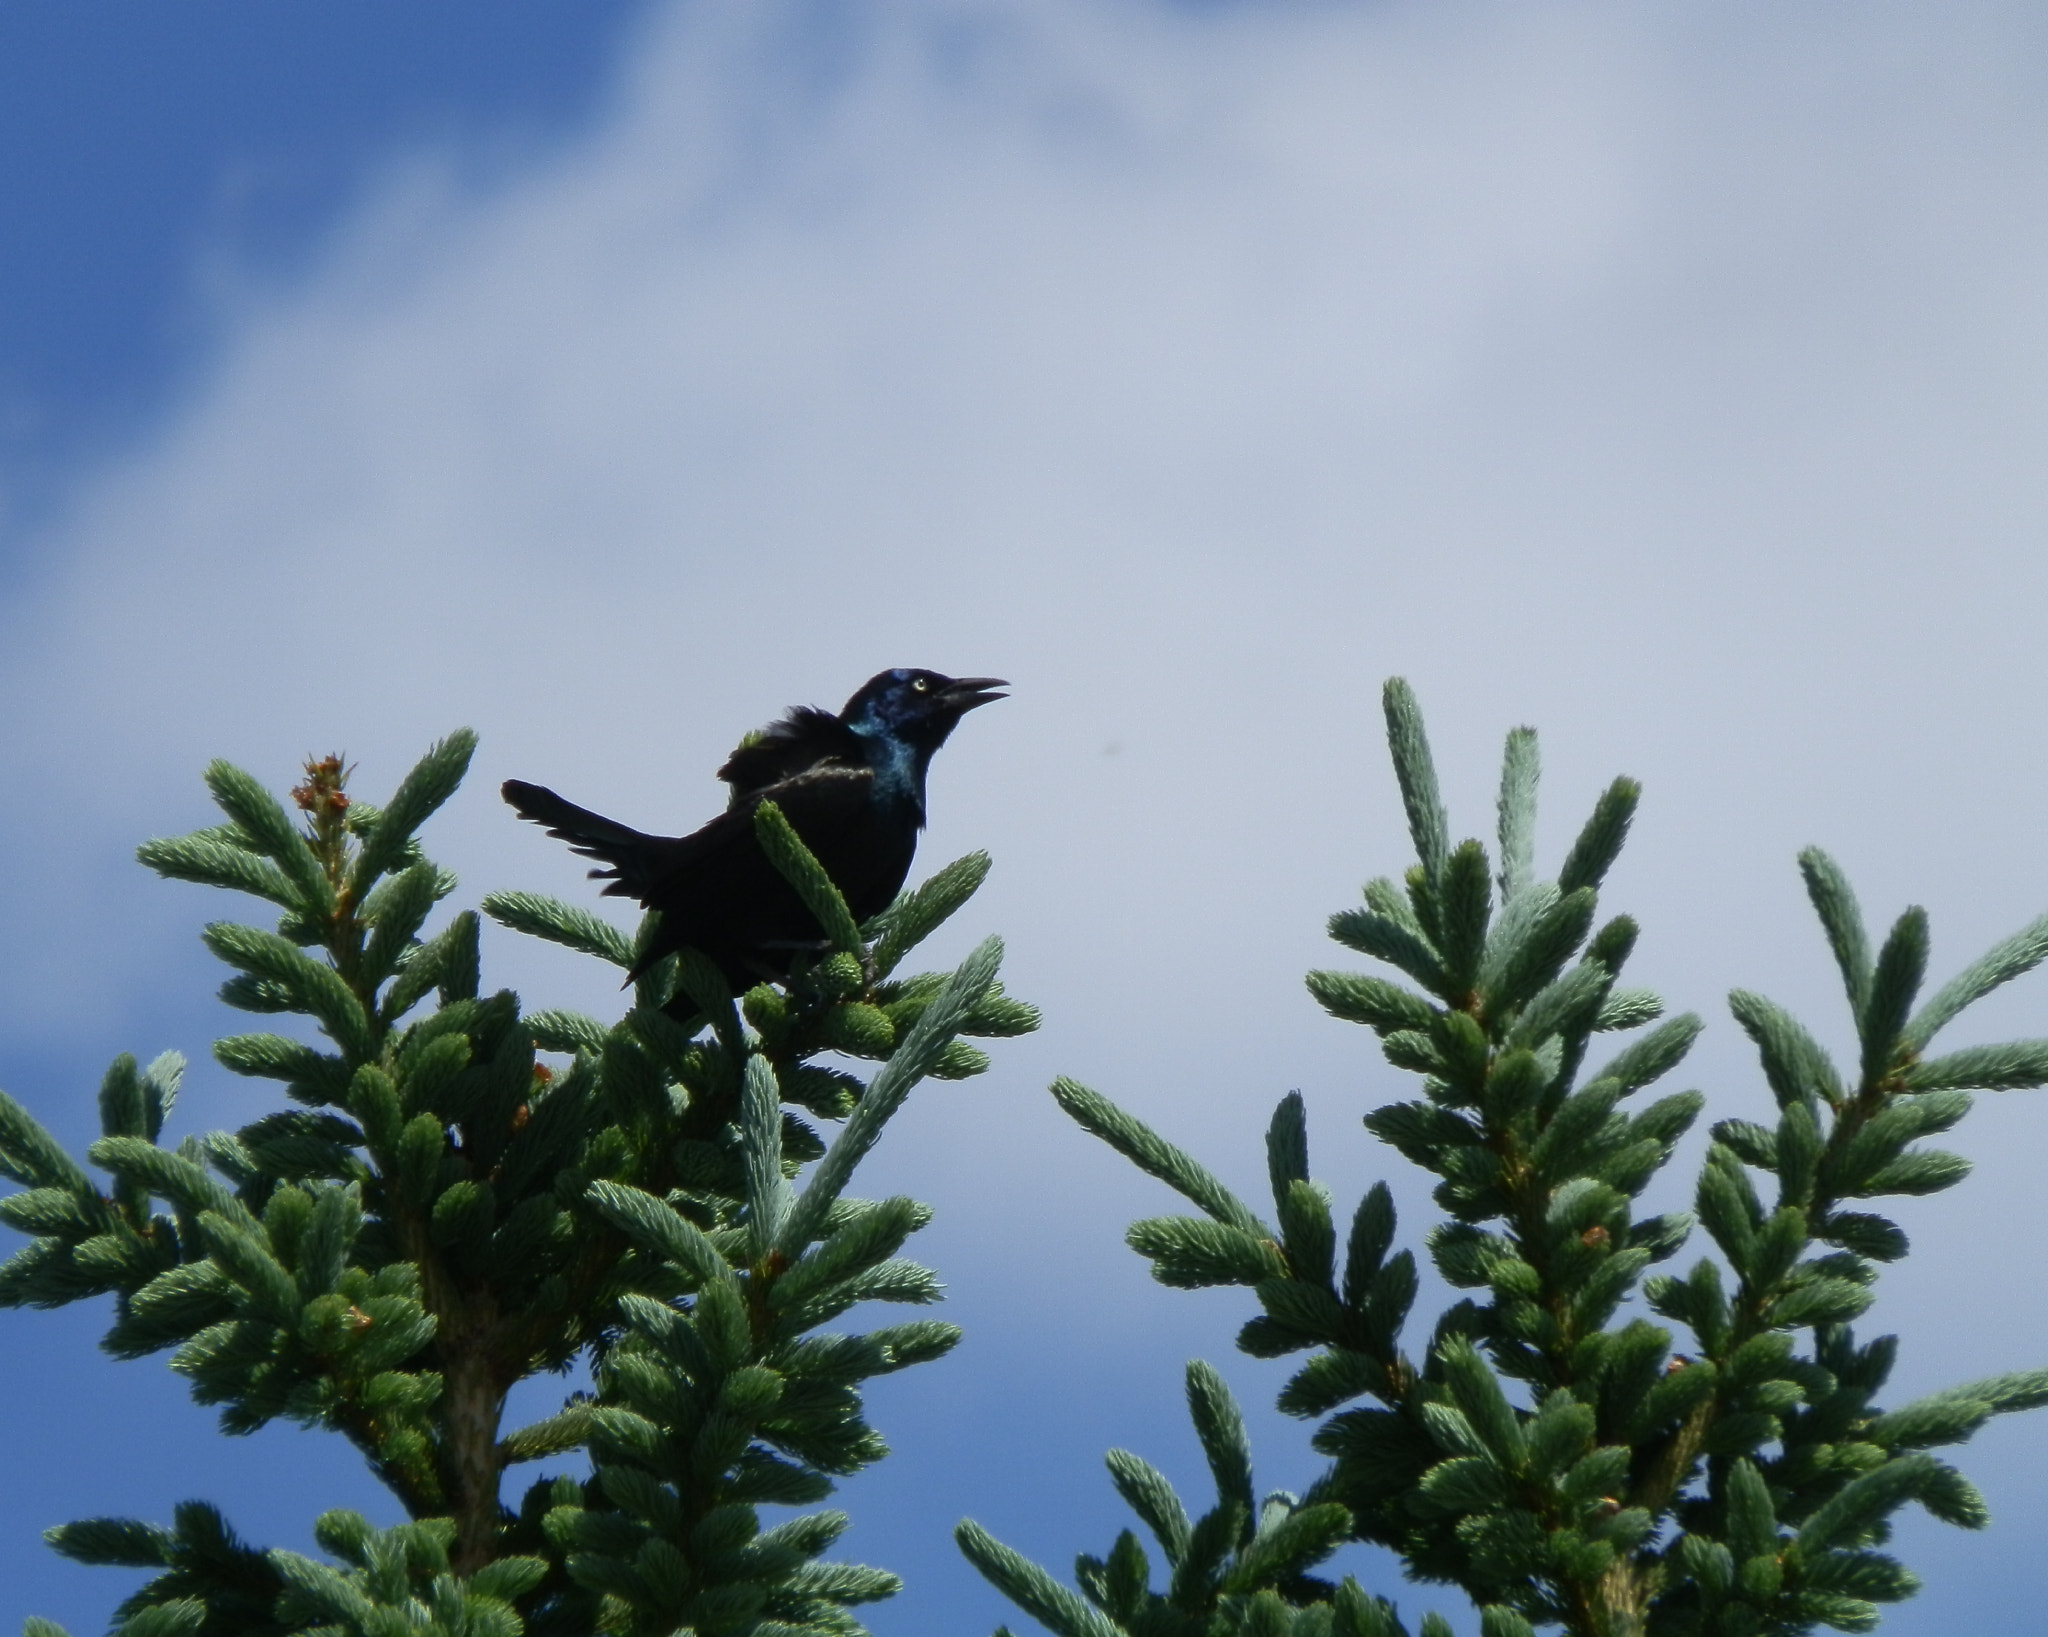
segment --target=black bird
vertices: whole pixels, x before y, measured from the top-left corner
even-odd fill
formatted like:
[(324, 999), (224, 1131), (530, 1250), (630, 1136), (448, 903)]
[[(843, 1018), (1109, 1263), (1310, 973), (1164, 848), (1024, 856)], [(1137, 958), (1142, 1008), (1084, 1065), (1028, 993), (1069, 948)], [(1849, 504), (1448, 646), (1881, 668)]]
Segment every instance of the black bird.
[(907, 877), (925, 815), (925, 783), (930, 759), (965, 712), (1003, 696), (999, 678), (950, 678), (931, 671), (899, 668), (880, 673), (857, 691), (838, 715), (804, 706), (742, 741), (718, 772), (733, 789), (727, 811), (679, 839), (645, 834), (568, 802), (544, 786), (506, 780), (502, 796), (517, 812), (607, 867), (589, 873), (608, 882), (604, 894), (635, 898), (663, 919), (631, 976), (681, 948), (692, 945), (716, 962), (735, 993), (761, 981), (786, 979), (795, 953), (822, 948), (825, 932), (758, 845), (752, 815), (762, 800), (774, 801), (847, 900), (854, 917), (863, 922), (893, 901)]

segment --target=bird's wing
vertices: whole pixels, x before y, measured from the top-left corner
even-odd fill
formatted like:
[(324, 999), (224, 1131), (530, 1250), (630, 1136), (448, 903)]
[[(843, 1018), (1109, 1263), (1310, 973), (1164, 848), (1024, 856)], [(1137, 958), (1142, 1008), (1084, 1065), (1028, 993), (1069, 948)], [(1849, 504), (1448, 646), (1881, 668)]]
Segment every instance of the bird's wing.
[(774, 801), (844, 895), (857, 920), (864, 921), (888, 905), (900, 889), (915, 850), (918, 816), (914, 808), (904, 809), (877, 799), (876, 776), (871, 767), (824, 763), (748, 797), (748, 809), (767, 799)]
[(770, 788), (822, 765), (839, 764), (852, 768), (864, 765), (860, 739), (839, 717), (814, 707), (797, 707), (768, 727), (746, 737), (720, 769), (718, 776), (732, 787), (734, 802)]
[(568, 842), (574, 852), (610, 865), (609, 869), (591, 871), (592, 876), (616, 881), (606, 892), (639, 897), (659, 878), (674, 868), (686, 842), (645, 834), (566, 800), (549, 789), (518, 780), (508, 780), (500, 787), (503, 798), (523, 818), (544, 825), (549, 834)]
[(813, 825), (843, 824), (866, 810), (874, 792), (874, 772), (863, 762), (852, 765), (835, 759), (807, 766), (764, 787), (749, 792), (744, 805), (750, 810), (761, 801), (775, 801), (802, 835)]

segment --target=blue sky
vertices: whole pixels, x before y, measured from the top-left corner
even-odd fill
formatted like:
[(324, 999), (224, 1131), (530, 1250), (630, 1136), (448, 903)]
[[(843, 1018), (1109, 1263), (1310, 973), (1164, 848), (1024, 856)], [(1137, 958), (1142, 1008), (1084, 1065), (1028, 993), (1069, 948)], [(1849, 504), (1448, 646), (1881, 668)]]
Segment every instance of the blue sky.
[(0, 7), (0, 154), (5, 154), (7, 210), (0, 217), (0, 440), (17, 506), (59, 492), (72, 464), (142, 431), (220, 342), (218, 280), (286, 281), (316, 256), (340, 216), (383, 169), (424, 148), (450, 156), (479, 178), (502, 170), (573, 130), (598, 107), (640, 6), (636, 0), (419, 6), (384, 0), (341, 6), (198, 0), (172, 7), (117, 0), (76, 7), (32, 1)]
[[(1321, 920), (1406, 857), (1375, 718), (1380, 679), (1411, 675), (1430, 715), (1458, 821), (1483, 830), (1501, 732), (1534, 720), (1550, 766), (1548, 857), (1614, 772), (1643, 776), (1649, 799), (1612, 897), (1644, 921), (1641, 977), (1713, 1021), (1689, 1076), (1728, 1115), (1764, 1101), (1719, 996), (1754, 986), (1844, 1034), (1791, 858), (1814, 840), (1841, 856), (1874, 916), (1926, 903), (1942, 974), (2048, 905), (2040, 630), (2048, 433), (2048, 37), (2025, 4), (1167, 4), (1160, 0), (738, 0), (684, 5), (0, 5), (0, 500), (0, 758), (4, 758), (0, 1082), (81, 1147), (104, 1062), (176, 1046), (195, 1061), (182, 1129), (239, 1123), (264, 1105), (205, 1058), (232, 1023), (194, 940), (221, 905), (139, 871), (134, 843), (208, 820), (198, 769), (224, 754), (281, 786), (307, 749), (346, 748), (372, 794), (454, 724), (484, 733), (477, 774), (429, 838), (474, 896), (503, 885), (583, 893), (578, 865), (489, 796), (516, 773), (656, 829), (714, 809), (712, 770), (741, 730), (900, 662), (1012, 677), (1015, 699), (970, 721), (937, 766), (927, 862), (987, 845), (999, 868), (944, 955), (995, 929), (1048, 1024), (981, 1081), (919, 1095), (874, 1160), (870, 1185), (937, 1204), (924, 1247), (970, 1340), (947, 1364), (883, 1384), (876, 1415), (899, 1454), (847, 1490), (851, 1554), (907, 1575), (879, 1634), (988, 1630), (1004, 1615), (947, 1540), (963, 1513), (1057, 1566), (1117, 1527), (1100, 1453), (1127, 1444), (1192, 1482), (1201, 1468), (1177, 1401), (1184, 1359), (1207, 1355), (1257, 1404), (1280, 1373), (1231, 1355), (1240, 1303), (1157, 1291), (1119, 1236), (1160, 1194), (1061, 1124), (1042, 1087), (1066, 1071), (1125, 1101), (1252, 1191), (1272, 1102), (1299, 1086), (1341, 1202), (1388, 1174), (1418, 1243), (1427, 1198), (1356, 1121), (1403, 1086), (1359, 1033), (1318, 1017), (1298, 975), (1334, 959)], [(0, 1629), (33, 1612), (97, 1630), (120, 1578), (60, 1564), (35, 1539), (49, 1522), (215, 1497), (254, 1539), (296, 1547), (323, 1506), (382, 1504), (342, 1450), (282, 1428), (226, 1444), (159, 1365), (103, 1361), (95, 1313), (8, 1315), (14, 1473), (0, 1507)], [(1906, 1393), (2048, 1359), (2031, 1239), (2046, 1115), (2022, 1097), (1987, 1100), (1958, 1136), (1979, 1174), (1907, 1214), (1917, 1251), (1884, 1285)], [(1965, 1453), (1998, 1519), (1985, 1535), (1901, 1531), (1930, 1587), (1887, 1631), (2029, 1631), (2048, 1429), (2007, 1422)], [(542, 1003), (613, 1006), (603, 977), (497, 935), (486, 971)], [(1973, 1037), (2048, 1033), (2040, 978), (1990, 1004)], [(1296, 1427), (1259, 1418), (1262, 1479), (1298, 1485), (1314, 1470)], [(1362, 1565), (1412, 1613), (1433, 1599)]]

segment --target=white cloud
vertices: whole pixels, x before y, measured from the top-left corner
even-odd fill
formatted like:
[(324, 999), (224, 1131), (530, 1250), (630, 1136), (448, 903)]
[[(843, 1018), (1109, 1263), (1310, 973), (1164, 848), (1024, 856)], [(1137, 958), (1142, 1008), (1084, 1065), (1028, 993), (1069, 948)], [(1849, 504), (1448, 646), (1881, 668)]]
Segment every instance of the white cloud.
[[(1029, 1101), (1053, 1066), (1069, 1068), (1228, 1153), (1288, 1085), (1306, 1085), (1331, 1136), (1392, 1082), (1362, 1043), (1310, 1013), (1297, 973), (1331, 959), (1320, 917), (1403, 856), (1375, 724), (1379, 679), (1409, 673), (1434, 717), (1459, 817), (1481, 824), (1499, 731), (1526, 718), (1546, 728), (1555, 772), (1551, 853), (1612, 771), (1644, 774), (1650, 803), (1616, 897), (1648, 923), (1641, 964), (1687, 1006), (1746, 982), (1833, 1016), (1822, 952), (1796, 901), (1791, 852), (1813, 838), (1838, 848), (1876, 912), (1926, 900), (1946, 967), (2048, 903), (2039, 845), (2044, 383), (2043, 71), (2029, 9), (1845, 6), (949, 4), (690, 6), (652, 29), (612, 120), (578, 146), (481, 198), (413, 172), (341, 238), (327, 269), (249, 310), (207, 384), (146, 449), (83, 479), (68, 519), (32, 547), (50, 567), (4, 614), (9, 856), (0, 907), (42, 959), (10, 969), (16, 1039), (109, 1022), (179, 956), (199, 908), (119, 862), (138, 835), (198, 821), (195, 771), (220, 753), (282, 781), (299, 751), (346, 745), (374, 790), (432, 735), (465, 720), (486, 734), (475, 790), (440, 826), (472, 889), (516, 882), (577, 891), (574, 864), (484, 794), (514, 771), (646, 825), (688, 827), (716, 804), (709, 773), (737, 733), (800, 698), (835, 703), (874, 668), (903, 662), (1012, 676), (1017, 699), (968, 723), (937, 767), (930, 858), (988, 844), (1000, 867), (972, 921), (1010, 935), (1016, 988), (1050, 1005), (1051, 1027), (959, 1113), (935, 1110), (904, 1146), (1026, 1132), (1015, 1165), (1074, 1166), (1072, 1146)], [(1994, 1111), (1981, 1182), (1923, 1212), (1934, 1257), (1899, 1280), (1906, 1318), (1959, 1324), (1991, 1277), (1952, 1224), (2023, 1209), (2042, 1128), (2032, 1105)], [(942, 1200), (976, 1253), (1050, 1182), (1023, 1172)], [(601, 1001), (593, 978), (496, 940), (498, 970)], [(1702, 1068), (1717, 1093), (1754, 1098), (1753, 1077), (1722, 1023)], [(1096, 1244), (1135, 1206), (1136, 1190), (1068, 1202)], [(2031, 1361), (2048, 1324), (2019, 1312), (1983, 1369)], [(2040, 1032), (2038, 987), (2001, 1009), (2010, 1031)]]

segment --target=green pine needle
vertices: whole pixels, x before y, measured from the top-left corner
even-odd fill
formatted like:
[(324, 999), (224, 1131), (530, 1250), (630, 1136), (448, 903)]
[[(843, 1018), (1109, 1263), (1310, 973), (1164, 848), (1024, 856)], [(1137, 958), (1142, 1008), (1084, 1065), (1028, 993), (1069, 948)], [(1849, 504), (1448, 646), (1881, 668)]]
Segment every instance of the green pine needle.
[(205, 780), (216, 802), (259, 852), (273, 862), (292, 887), (294, 908), (317, 919), (326, 917), (334, 907), (333, 890), (306, 841), (280, 804), (253, 776), (223, 760), (216, 760), (206, 769)]
[(1868, 937), (1857, 900), (1840, 868), (1830, 856), (1817, 847), (1801, 851), (1799, 862), (1811, 902), (1821, 921), (1841, 974), (1853, 1014), (1861, 1019), (1868, 999), (1872, 974)]
[(844, 898), (823, 867), (773, 801), (762, 800), (753, 814), (753, 830), (767, 858), (798, 894), (836, 950), (858, 957), (866, 952), (860, 930)]
[(1079, 1083), (1062, 1077), (1054, 1081), (1050, 1092), (1068, 1116), (1146, 1172), (1169, 1185), (1217, 1221), (1256, 1238), (1270, 1239), (1273, 1235), (1258, 1218), (1196, 1161), (1103, 1097)]
[(1581, 889), (1598, 889), (1623, 846), (1642, 794), (1639, 782), (1625, 777), (1616, 779), (1596, 802), (1595, 808), (1567, 856), (1556, 881), (1561, 894), (1568, 896)]
[(1540, 758), (1536, 730), (1525, 726), (1511, 730), (1506, 739), (1497, 809), (1500, 860), (1499, 889), (1503, 903), (1518, 894), (1532, 879), (1534, 863), (1534, 838), (1540, 769)]
[(2048, 958), (2048, 916), (2043, 916), (1994, 948), (1945, 985), (1910, 1021), (1904, 1033), (1905, 1042), (1916, 1050), (1924, 1050), (1935, 1034), (1960, 1012), (1996, 988), (2029, 971)]
[(1408, 819), (1410, 833), (1427, 882), (1433, 887), (1441, 878), (1450, 850), (1449, 825), (1418, 703), (1410, 685), (1402, 678), (1392, 678), (1384, 685), (1383, 701), (1387, 738)]
[(405, 777), (389, 801), (378, 811), (375, 823), (357, 858), (350, 883), (359, 899), (379, 876), (403, 864), (417, 830), (456, 790), (465, 775), (477, 744), (477, 734), (465, 727), (436, 743)]
[(542, 894), (508, 890), (488, 895), (482, 902), (483, 912), (509, 929), (555, 942), (627, 969), (635, 963), (632, 943), (625, 934), (589, 911)]
[(964, 1520), (955, 1528), (955, 1539), (963, 1554), (995, 1587), (1059, 1637), (1129, 1637), (1118, 1625), (1020, 1554), (998, 1541), (971, 1520)]

